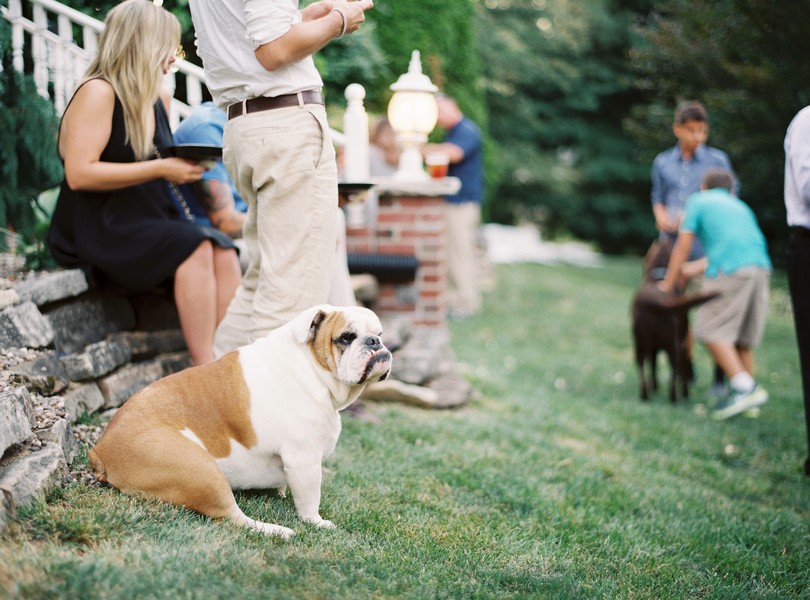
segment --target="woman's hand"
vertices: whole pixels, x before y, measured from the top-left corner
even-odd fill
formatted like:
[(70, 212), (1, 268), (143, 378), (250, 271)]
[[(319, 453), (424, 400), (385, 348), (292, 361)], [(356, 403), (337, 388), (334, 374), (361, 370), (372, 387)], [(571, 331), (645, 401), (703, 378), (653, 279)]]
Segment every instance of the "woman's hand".
[(160, 167), (163, 178), (175, 184), (180, 184), (193, 183), (199, 181), (206, 170), (203, 166), (196, 162), (180, 158), (170, 157), (171, 158), (159, 159)]

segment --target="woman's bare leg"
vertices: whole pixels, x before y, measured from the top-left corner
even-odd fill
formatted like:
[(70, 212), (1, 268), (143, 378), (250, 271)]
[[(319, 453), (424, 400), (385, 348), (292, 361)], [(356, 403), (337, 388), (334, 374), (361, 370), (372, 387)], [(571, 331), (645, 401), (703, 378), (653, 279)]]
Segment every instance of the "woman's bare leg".
[(214, 267), (214, 248), (210, 241), (206, 240), (176, 269), (174, 280), (174, 295), (183, 335), (194, 365), (198, 365), (213, 361), (213, 341), (217, 320), (217, 286)]

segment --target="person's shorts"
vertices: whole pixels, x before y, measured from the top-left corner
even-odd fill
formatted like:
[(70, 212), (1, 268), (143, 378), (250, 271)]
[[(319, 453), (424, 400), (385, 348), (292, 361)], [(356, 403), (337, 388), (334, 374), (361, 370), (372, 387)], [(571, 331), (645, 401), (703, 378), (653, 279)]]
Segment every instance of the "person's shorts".
[(720, 275), (715, 278), (706, 278), (701, 292), (720, 292), (720, 296), (698, 307), (694, 329), (696, 338), (702, 342), (723, 342), (746, 348), (753, 348), (761, 342), (768, 311), (770, 270), (757, 267), (742, 268), (731, 275)]

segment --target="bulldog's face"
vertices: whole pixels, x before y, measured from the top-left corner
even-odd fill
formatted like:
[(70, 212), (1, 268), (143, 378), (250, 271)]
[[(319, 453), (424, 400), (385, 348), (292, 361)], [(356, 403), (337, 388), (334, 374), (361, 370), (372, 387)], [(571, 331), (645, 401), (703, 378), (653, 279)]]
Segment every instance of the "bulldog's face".
[(334, 307), (326, 305), (312, 308), (306, 340), (316, 361), (331, 372), (339, 380), (348, 385), (365, 384), (386, 379), (390, 373), (392, 361), (392, 353), (381, 342), (382, 327), (376, 315), (370, 310), (360, 307)]

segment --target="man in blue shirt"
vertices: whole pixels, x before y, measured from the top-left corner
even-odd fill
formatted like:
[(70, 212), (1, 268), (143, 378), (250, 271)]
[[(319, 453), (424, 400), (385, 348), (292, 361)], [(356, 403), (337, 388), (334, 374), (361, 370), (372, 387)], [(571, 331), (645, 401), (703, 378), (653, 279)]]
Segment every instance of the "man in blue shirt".
[(713, 417), (724, 419), (760, 406), (768, 400), (768, 393), (753, 379), (754, 349), (762, 339), (768, 307), (770, 274), (772, 266), (768, 255), (766, 242), (752, 210), (732, 193), (733, 177), (728, 170), (714, 169), (705, 174), (702, 185), (703, 191), (688, 198), (665, 278), (659, 285), (662, 290), (670, 292), (679, 277), (695, 239), (699, 239), (705, 248), (707, 260), (706, 275), (702, 290), (706, 292), (719, 292), (718, 297), (698, 307), (695, 328), (696, 337), (705, 343), (715, 362), (722, 367), (730, 382), (732, 392), (714, 408)]
[[(233, 238), (241, 238), (243, 225), (246, 218), (247, 205), (240, 197), (222, 161), (211, 161), (212, 165), (203, 175), (202, 180), (193, 184), (179, 186), (181, 192), (197, 222), (205, 224), (211, 224)], [(223, 130), (226, 120), (226, 113), (211, 102), (204, 102), (181, 122), (174, 134), (174, 144), (195, 144), (221, 147), (223, 143)]]
[[(706, 145), (709, 130), (708, 113), (703, 105), (696, 101), (683, 101), (676, 107), (672, 129), (677, 141), (675, 146), (661, 153), (654, 159), (651, 172), (651, 198), (653, 212), (660, 239), (676, 239), (685, 203), (688, 197), (699, 191), (702, 177), (709, 169), (722, 168), (731, 173), (733, 180), (733, 193), (738, 194), (739, 185), (728, 156), (721, 150)], [(688, 262), (683, 271), (684, 278), (688, 279), (699, 276), (705, 266), (705, 252), (699, 240), (694, 240)], [(724, 397), (726, 390), (722, 369), (715, 365), (714, 383), (709, 393), (715, 397)], [(691, 354), (691, 332), (689, 342)]]
[(463, 318), (473, 315), (480, 309), (481, 295), (477, 267), (478, 261), (477, 250), (478, 228), (481, 216), (481, 205), (483, 198), (483, 143), (480, 131), (476, 124), (462, 113), (455, 100), (441, 93), (437, 96), (438, 112), (438, 125), (446, 131), (443, 142), (439, 144), (426, 144), (422, 153), (441, 152), (449, 156), (448, 176), (457, 177), (461, 182), (461, 187), (455, 195), (445, 197), (448, 252), (447, 264), (448, 270), (448, 315), (454, 318)]
[[(701, 102), (687, 101), (679, 104), (676, 110), (672, 130), (678, 142), (675, 146), (661, 153), (654, 159), (651, 174), (652, 185), (651, 194), (652, 207), (656, 225), (662, 237), (676, 238), (685, 202), (689, 196), (699, 191), (702, 177), (710, 169), (721, 168), (730, 172), (734, 180), (732, 191), (738, 193), (738, 185), (729, 157), (721, 150), (705, 145), (708, 137), (708, 114)], [(690, 260), (695, 260), (705, 255), (698, 241), (694, 244)]]

